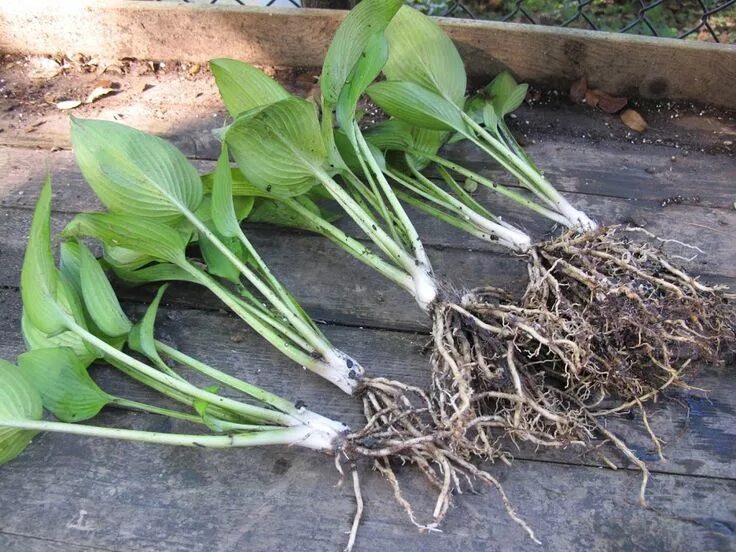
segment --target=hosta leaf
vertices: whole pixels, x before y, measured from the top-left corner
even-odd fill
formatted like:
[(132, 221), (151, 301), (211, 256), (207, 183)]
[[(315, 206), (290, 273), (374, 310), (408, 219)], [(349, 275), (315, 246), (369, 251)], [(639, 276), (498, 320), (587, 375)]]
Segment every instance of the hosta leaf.
[(61, 273), (74, 288), (78, 296), (82, 297), (82, 291), (80, 274), (81, 260), (81, 248), (79, 243), (75, 241), (63, 241), (59, 246), (60, 256), (59, 269)]
[(322, 139), (314, 105), (307, 101), (293, 97), (273, 104), (248, 117), (242, 117), (235, 121), (226, 134), (225, 140), (240, 170), (249, 182), (277, 198), (287, 198), (305, 193), (316, 184), (314, 171), (320, 171), (326, 161), (327, 155)]
[(64, 312), (57, 302), (57, 294), (59, 286), (59, 275), (54, 263), (51, 247), (50, 222), (51, 188), (50, 179), (47, 178), (36, 205), (31, 225), (28, 243), (23, 262), (21, 277), (21, 292), (24, 309), (28, 317), (38, 329), (48, 334), (54, 334), (66, 329), (66, 317)]
[(483, 123), (488, 130), (492, 132), (496, 132), (498, 126), (499, 120), (498, 115), (494, 106), (492, 103), (486, 103), (482, 111)]
[(371, 85), (367, 90), (368, 96), (380, 107), (392, 116), (415, 126), (432, 130), (455, 130), (466, 133), (465, 125), (457, 107), (437, 94), (415, 83), (403, 81), (383, 81)]
[(64, 422), (76, 422), (89, 419), (97, 415), (101, 409), (111, 401), (112, 397), (100, 389), (87, 372), (86, 366), (77, 357), (71, 348), (53, 348), (51, 349), (38, 349), (21, 354), (18, 358), (18, 364), (24, 375), (40, 394), (43, 402), (43, 406)]
[(166, 225), (138, 217), (120, 215), (109, 213), (84, 213), (74, 217), (64, 230), (63, 235), (67, 237), (91, 237), (97, 239), (107, 246), (120, 247), (136, 251), (143, 255), (177, 264), (185, 261), (184, 250), (187, 244), (185, 237), (176, 230)]
[[(38, 392), (30, 383), (16, 366), (0, 358), (0, 420), (16, 421), (33, 420), (40, 420), (43, 413), (42, 401)], [(4, 464), (17, 456), (28, 446), (36, 431), (14, 429), (0, 426), (0, 464)]]
[[(234, 196), (271, 197), (271, 195), (260, 188), (250, 183), (240, 171), (236, 168), (230, 168), (233, 197)], [(202, 181), (205, 191), (211, 193), (214, 186), (214, 172), (202, 175)]]
[(118, 268), (113, 268), (116, 277), (126, 284), (131, 285), (138, 285), (157, 282), (172, 281), (185, 281), (195, 283), (200, 283), (190, 275), (190, 274), (179, 267), (169, 263), (157, 263), (148, 266), (133, 270)]
[(389, 45), (389, 57), (383, 71), (387, 79), (414, 82), (434, 92), (458, 106), (463, 106), (467, 81), (464, 64), (455, 46), (435, 21), (414, 9), (404, 5), (397, 13), (387, 28), (385, 35)]
[[(314, 232), (319, 232), (317, 224), (313, 221), (295, 212), (281, 202), (267, 199), (262, 199), (257, 202), (249, 219), (253, 222), (257, 222), (308, 230)], [(296, 200), (320, 218), (323, 218), (320, 211), (319, 207), (306, 196), (299, 196)]]
[(355, 65), (359, 60), (368, 43), (375, 34), (382, 32), (402, 5), (403, 0), (363, 0), (352, 9), (337, 30), (326, 55), (320, 80), (321, 93), (323, 97), (329, 105), (335, 105)]
[(156, 257), (122, 247), (114, 246), (108, 243), (103, 245), (103, 259), (107, 265), (117, 270), (134, 270), (147, 265), (155, 261)]
[(364, 131), (365, 140), (382, 150), (395, 150), (402, 151), (413, 147), (414, 143), (411, 126), (405, 122), (398, 119), (390, 119), (390, 120), (382, 122)]
[(202, 185), (197, 171), (180, 151), (164, 140), (118, 123), (94, 120), (72, 119), (72, 143), (79, 168), (87, 181), (103, 204), (115, 213), (169, 222), (182, 218), (182, 210), (195, 211), (202, 197)]
[(266, 75), (260, 70), (246, 63), (231, 59), (221, 58), (210, 60), (209, 64), (222, 99), (229, 113), (234, 117), (241, 113), (262, 105), (272, 103), (286, 98), (291, 95), (278, 83)]
[[(413, 149), (427, 154), (436, 155), (448, 138), (449, 133), (444, 131), (439, 131), (413, 127), (412, 129)], [(420, 170), (430, 162), (422, 156), (412, 155), (407, 158), (417, 170)]]
[(233, 237), (237, 235), (240, 230), (239, 222), (234, 209), (232, 190), (232, 175), (229, 162), (229, 157), (227, 145), (223, 144), (221, 153), (219, 157), (213, 179), (213, 184), (211, 200), (211, 217), (218, 232), (224, 236)]
[(355, 141), (353, 122), (355, 118), (355, 111), (359, 100), (364, 91), (376, 78), (380, 73), (388, 57), (388, 44), (382, 32), (378, 32), (369, 37), (366, 43), (365, 49), (355, 64), (338, 98), (336, 109), (336, 117), (338, 123), (352, 141)]
[(160, 356), (156, 347), (154, 332), (157, 313), (160, 303), (168, 285), (163, 285), (159, 289), (154, 299), (148, 307), (144, 316), (131, 330), (128, 339), (128, 343), (131, 349), (143, 354), (157, 365), (161, 369), (167, 372), (169, 371), (168, 367)]
[[(212, 242), (204, 236), (200, 236), (198, 240), (199, 247), (210, 274), (224, 278), (234, 283), (239, 283), (241, 274), (238, 268), (234, 266)], [(246, 260), (246, 254), (240, 241), (236, 238), (230, 238), (219, 235), (213, 230), (223, 244), (242, 260)]]
[(505, 71), (497, 75), (495, 79), (485, 88), (490, 97), (498, 117), (502, 118), (514, 111), (522, 104), (528, 91), (528, 84), (518, 84), (509, 72)]
[(91, 349), (78, 334), (70, 331), (63, 331), (52, 336), (50, 336), (35, 327), (24, 312), (21, 321), (21, 326), (25, 344), (27, 349), (30, 350), (63, 347), (71, 348), (83, 364), (88, 365), (100, 356), (93, 351)]
[(109, 336), (120, 336), (128, 333), (133, 326), (125, 314), (109, 281), (104, 271), (95, 257), (86, 246), (80, 243), (80, 277), (83, 301), (91, 318), (102, 332)]

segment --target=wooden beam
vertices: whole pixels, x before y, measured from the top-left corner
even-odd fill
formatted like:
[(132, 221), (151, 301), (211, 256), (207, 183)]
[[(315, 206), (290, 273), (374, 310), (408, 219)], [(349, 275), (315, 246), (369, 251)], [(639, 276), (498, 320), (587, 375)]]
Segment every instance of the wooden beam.
[[(295, 66), (319, 66), (333, 34), (344, 15), (343, 11), (256, 8), (181, 4), (119, 0), (65, 2), (63, 9), (57, 0), (37, 0), (33, 2), (6, 2), (0, 5), (0, 51), (39, 54), (82, 52), (103, 59), (127, 57), (161, 60), (205, 61), (215, 57), (233, 57), (259, 64)], [(509, 69), (522, 80), (538, 84), (564, 87), (584, 74), (592, 85), (614, 94), (693, 101), (736, 108), (736, 88), (723, 83), (736, 82), (736, 46), (496, 22), (440, 19), (441, 24), (460, 48), (472, 76), (486, 79), (504, 68)]]

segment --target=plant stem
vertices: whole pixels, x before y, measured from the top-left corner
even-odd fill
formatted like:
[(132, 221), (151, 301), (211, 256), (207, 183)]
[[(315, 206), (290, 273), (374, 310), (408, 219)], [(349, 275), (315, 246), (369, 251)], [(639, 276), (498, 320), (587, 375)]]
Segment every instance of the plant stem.
[(334, 455), (337, 443), (337, 436), (319, 432), (302, 425), (256, 432), (227, 435), (207, 435), (162, 433), (57, 422), (29, 420), (0, 420), (0, 427), (71, 434), (76, 435), (167, 445), (212, 448), (229, 448), (274, 445), (295, 445), (332, 454)]
[(286, 356), (324, 378), (349, 394), (353, 394), (356, 389), (362, 375), (362, 369), (356, 362), (350, 369), (344, 361), (329, 364), (323, 360), (315, 358), (301, 350), (264, 323), (245, 308), (240, 300), (236, 298), (209, 275), (187, 261), (179, 265), (191, 275), (202, 285), (206, 287), (225, 303), (231, 310)]
[[(425, 187), (426, 191), (412, 184), (407, 177), (391, 170), (391, 177), (418, 195), (441, 206), (450, 211), (463, 222), (467, 221), (479, 231), (471, 233), (487, 241), (497, 243), (518, 252), (526, 252), (531, 245), (531, 240), (529, 236), (520, 230), (502, 225), (481, 215), (450, 194), (441, 189), (434, 183), (416, 171), (415, 175)], [(450, 222), (445, 216), (444, 221), (466, 230), (463, 226)], [(437, 217), (437, 210), (432, 208), (434, 212), (430, 213)]]
[(320, 332), (316, 331), (312, 326), (304, 322), (301, 316), (281, 300), (279, 296), (237, 257), (228, 247), (224, 245), (210, 229), (191, 212), (184, 208), (183, 212), (187, 218), (201, 234), (205, 236), (241, 273), (245, 278), (253, 284), (256, 288), (286, 319), (325, 359), (329, 364), (338, 363), (340, 356)]
[(537, 170), (534, 166), (529, 164), (524, 158), (520, 158), (502, 142), (495, 138), (469, 116), (460, 110), (461, 115), (465, 121), (489, 146), (486, 146), (469, 133), (465, 136), (494, 158), (523, 183), (530, 190), (557, 210), (566, 220), (565, 225), (571, 228), (580, 227), (585, 230), (594, 229), (598, 226), (586, 215), (572, 206)]
[(114, 348), (79, 325), (69, 317), (66, 321), (68, 329), (76, 333), (83, 339), (109, 356), (150, 378), (188, 395), (214, 405), (219, 406), (250, 419), (257, 419), (284, 426), (290, 426), (297, 425), (297, 421), (291, 416), (268, 409), (247, 404), (214, 394), (199, 388), (185, 381), (179, 380), (161, 372)]
[[(559, 213), (542, 206), (523, 195), (502, 185), (496, 183), (484, 177), (457, 164), (435, 155), (430, 154), (426, 152), (422, 154), (428, 159), (436, 163), (473, 180), (531, 210), (538, 213), (559, 224), (567, 225), (569, 221)], [(410, 149), (410, 153), (418, 154)]]
[(297, 410), (291, 402), (271, 393), (212, 367), (156, 339), (155, 343), (157, 350), (175, 361), (209, 377), (214, 380), (243, 393), (273, 407), (282, 412), (290, 414), (296, 414)]
[(411, 255), (404, 250), (402, 246), (393, 241), (380, 226), (376, 225), (374, 220), (357, 204), (349, 194), (321, 169), (315, 169), (315, 175), (324, 185), (333, 197), (364, 232), (380, 247), (389, 255), (397, 259), (401, 265), (412, 277), (414, 284), (413, 294), (417, 302), (425, 311), (429, 309), (429, 305), (436, 299), (438, 291), (436, 283), (431, 275), (418, 259), (413, 259)]
[(357, 142), (368, 164), (373, 171), (388, 201), (402, 226), (414, 254), (416, 260), (423, 264), (428, 274), (432, 274), (432, 268), (421, 241), (412, 223), (400, 202), (393, 192), (392, 188), (385, 178), (359, 128), (357, 122), (353, 121)]
[(309, 210), (296, 200), (290, 198), (282, 201), (285, 205), (301, 216), (310, 220), (319, 229), (320, 233), (338, 245), (358, 260), (371, 267), (407, 291), (413, 293), (413, 282), (410, 275), (390, 264), (370, 250), (363, 244), (351, 237), (335, 226)]
[(125, 409), (146, 412), (186, 421), (198, 424), (203, 424), (202, 418), (196, 415), (185, 413), (170, 409), (147, 404), (119, 397), (112, 397), (111, 404)]

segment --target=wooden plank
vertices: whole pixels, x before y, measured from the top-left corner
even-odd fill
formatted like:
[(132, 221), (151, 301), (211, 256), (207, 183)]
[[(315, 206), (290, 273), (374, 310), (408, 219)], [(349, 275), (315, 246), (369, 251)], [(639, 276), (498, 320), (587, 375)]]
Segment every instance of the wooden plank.
[[(20, 458), (0, 469), (0, 487), (16, 500), (0, 502), (3, 531), (48, 540), (114, 550), (275, 550), (300, 541), (300, 550), (334, 549), (341, 545), (354, 508), (349, 484), (334, 488), (337, 476), (329, 458), (303, 451), (277, 448), (213, 452), (90, 440), (59, 435), (40, 435)], [(654, 473), (648, 492), (649, 509), (642, 509), (636, 502), (639, 473), (524, 460), (523, 450), (512, 467), (487, 466), (503, 484), (517, 510), (534, 528), (548, 550), (588, 550), (592, 541), (601, 549), (637, 548), (680, 549), (684, 543), (706, 549), (726, 549), (734, 545), (736, 483), (733, 462), (733, 409), (719, 407), (706, 424), (718, 420), (724, 438), (718, 443), (673, 442), (667, 449), (671, 462), (652, 466), (670, 473)], [(323, 389), (325, 385), (291, 367), (278, 355), (257, 345), (251, 333), (241, 331), (236, 321), (215, 314), (163, 310), (158, 333), (185, 350), (293, 398), (300, 398), (325, 414), (354, 423), (359, 419), (358, 402)], [(522, 550), (537, 549), (504, 513), (495, 493), (484, 488), (480, 494), (464, 494), (451, 512), (441, 534), (427, 536), (416, 533), (393, 501), (391, 489), (377, 474), (360, 465), (367, 512), (361, 532), (361, 549), (446, 549), (496, 550), (502, 541)], [(410, 337), (389, 333), (328, 327), (330, 335), (364, 354), (370, 351), (387, 375), (417, 380), (421, 360)], [(19, 294), (3, 289), (0, 296), (9, 316), (0, 327), (0, 355), (10, 359), (22, 347), (17, 331)], [(97, 421), (156, 431), (185, 430), (180, 423), (140, 414), (106, 410)], [(405, 492), (422, 514), (433, 507), (423, 483), (407, 467), (398, 473)], [(105, 388), (142, 400), (148, 396), (109, 373), (96, 371)], [(209, 332), (215, 326), (222, 337), (237, 332), (243, 339), (214, 346)], [(714, 389), (714, 395), (733, 403), (734, 388)], [(5, 550), (27, 550), (25, 540)], [(675, 475), (680, 472), (707, 476)]]
[[(120, 550), (167, 551), (285, 550), (297, 545), (303, 551), (337, 550), (343, 546), (354, 507), (349, 484), (336, 487), (337, 476), (330, 460), (316, 454), (280, 449), (215, 452), (195, 449), (176, 450), (121, 443), (87, 441), (55, 435), (40, 436), (20, 461), (4, 467), (0, 474), (3, 489), (17, 500), (1, 502), (0, 511), (6, 527), (13, 531)], [(639, 474), (520, 461), (510, 468), (499, 465), (492, 467), (519, 513), (527, 519), (548, 550), (589, 550), (592, 542), (596, 549), (638, 549), (676, 550), (691, 546), (707, 550), (727, 550), (735, 545), (732, 527), (736, 521), (732, 508), (736, 482), (664, 475), (653, 478), (649, 509), (642, 509), (634, 500)], [(505, 514), (496, 494), (485, 489), (476, 495), (467, 493), (460, 497), (439, 534), (420, 535), (396, 505), (386, 482), (375, 472), (360, 467), (366, 511), (358, 542), (361, 550), (453, 550), (539, 550)], [(421, 516), (431, 508), (423, 482), (414, 482), (404, 468), (399, 479)], [(130, 417), (137, 427), (162, 429), (160, 423), (142, 423)], [(85, 512), (83, 529), (68, 528)]]
[(82, 546), (69, 542), (62, 542), (55, 540), (41, 538), (30, 536), (5, 533), (0, 530), (0, 549), (7, 552), (57, 552), (60, 550), (67, 552), (105, 552), (110, 551), (113, 549), (87, 546)]
[[(171, 304), (171, 294), (166, 294), (167, 305), (158, 317), (157, 335), (165, 341), (196, 357), (294, 401), (300, 400), (325, 415), (343, 421), (356, 428), (364, 423), (358, 401), (337, 392), (325, 382), (294, 365), (236, 318), (219, 313), (188, 309)], [(736, 479), (736, 439), (736, 382), (726, 376), (728, 368), (704, 367), (695, 381), (696, 385), (709, 391), (706, 399), (695, 393), (677, 395), (677, 401), (663, 401), (650, 412), (650, 423), (665, 443), (666, 462), (659, 461), (638, 415), (609, 419), (609, 427), (627, 441), (639, 455), (649, 463), (653, 472)], [(325, 331), (334, 344), (349, 352), (364, 365), (369, 374), (379, 375), (422, 386), (428, 386), (428, 358), (423, 350), (428, 338), (426, 334), (337, 326), (325, 326)], [(20, 334), (20, 299), (17, 290), (0, 290), (0, 299), (7, 314), (0, 327), (0, 358), (13, 359), (25, 349)], [(105, 390), (144, 402), (161, 402), (159, 397), (110, 369), (97, 369), (95, 373)], [(517, 458), (601, 467), (601, 460), (593, 455), (583, 456), (575, 447), (562, 451), (546, 451), (523, 447), (514, 453)], [(143, 305), (127, 303), (126, 309), (134, 320), (142, 317)], [(627, 467), (629, 463), (615, 452), (610, 455), (620, 467)], [(204, 387), (211, 382), (195, 377)], [(145, 298), (149, 302), (154, 293), (148, 293)], [(683, 405), (690, 408), (690, 416)]]
[[(204, 61), (216, 57), (237, 57), (254, 63), (320, 66), (329, 41), (346, 12), (325, 10), (304, 11), (216, 6), (190, 6), (116, 0), (105, 2), (78, 2), (59, 12), (53, 0), (44, 0), (28, 4), (6, 3), (0, 12), (0, 51), (48, 54), (58, 51), (81, 51), (98, 57)], [(720, 84), (736, 79), (736, 47), (698, 42), (494, 22), (444, 19), (439, 21), (458, 46), (472, 75), (486, 78), (503, 68), (509, 69), (526, 82), (564, 85), (586, 74), (592, 85), (616, 94), (637, 95), (647, 98), (685, 99), (736, 108), (736, 91)]]
[[(734, 197), (728, 162), (724, 163), (726, 182), (715, 176), (687, 189), (687, 195), (711, 198), (706, 203), (717, 204), (723, 208), (706, 207), (699, 204), (671, 204), (663, 207), (661, 202), (667, 200), (667, 191), (657, 191), (657, 184), (665, 179), (640, 180), (640, 186), (631, 199), (587, 195), (588, 184), (594, 177), (599, 189), (632, 189), (626, 178), (627, 171), (596, 169), (594, 162), (563, 169), (562, 161), (555, 157), (557, 151), (554, 147), (539, 151), (541, 160), (558, 172), (560, 182), (573, 193), (569, 194), (574, 203), (602, 223), (631, 223), (644, 226), (652, 232), (665, 237), (680, 240), (705, 251), (684, 265), (695, 272), (715, 276), (736, 277), (736, 250), (731, 246), (729, 229), (736, 225), (736, 210), (726, 204), (727, 198)], [(65, 213), (98, 209), (99, 205), (76, 168), (70, 152), (45, 153), (22, 150), (4, 149), (0, 162), (0, 168), (6, 176), (0, 197), (0, 204), (11, 207), (32, 208), (48, 167), (52, 167), (56, 184), (54, 209)], [(465, 234), (420, 213), (411, 213), (418, 230), (427, 245), (503, 253), (498, 247)], [(544, 239), (552, 226), (545, 220), (508, 201), (503, 201), (481, 186), (476, 195), (480, 201), (492, 207), (494, 211), (523, 228), (536, 239)], [(668, 180), (679, 183), (668, 189), (672, 193), (685, 182), (696, 164), (675, 164), (665, 174), (681, 174)], [(22, 249), (22, 231), (8, 231), (9, 243)], [(253, 228), (255, 241), (261, 235), (266, 243), (275, 230)], [(453, 254), (444, 250), (435, 255), (440, 275), (445, 276), (442, 257)], [(344, 228), (355, 236), (361, 236), (360, 232), (346, 221), (341, 221)], [(694, 252), (675, 247), (672, 251), (690, 258)], [(196, 162), (201, 171), (210, 170), (211, 163)], [(21, 221), (6, 215), (5, 220), (10, 224), (17, 224)], [(616, 153), (605, 154), (615, 166)], [(275, 246), (289, 248), (290, 244), (279, 241)], [(666, 160), (655, 159), (652, 163), (666, 164)], [(574, 159), (574, 151), (570, 149), (568, 159)], [(500, 175), (499, 181), (509, 181)], [(505, 280), (500, 269), (498, 276)]]

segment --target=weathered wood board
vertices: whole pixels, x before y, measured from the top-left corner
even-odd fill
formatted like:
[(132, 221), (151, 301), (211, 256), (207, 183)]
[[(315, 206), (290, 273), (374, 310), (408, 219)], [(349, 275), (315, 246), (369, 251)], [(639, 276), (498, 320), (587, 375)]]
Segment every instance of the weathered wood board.
[[(218, 6), (187, 6), (164, 3), (115, 0), (75, 2), (61, 12), (53, 0), (37, 0), (32, 3), (7, 3), (0, 7), (0, 51), (50, 54), (49, 48), (64, 51), (82, 51), (102, 57), (203, 61), (218, 57), (236, 57), (255, 63), (301, 66), (319, 66), (333, 34), (345, 15), (343, 11), (271, 9)], [(736, 107), (736, 91), (721, 85), (736, 79), (736, 47), (687, 41), (483, 21), (442, 19), (441, 24), (458, 46), (472, 74), (483, 78), (508, 68), (525, 81), (560, 85), (587, 76), (592, 84), (615, 94), (634, 94), (649, 98), (685, 99)]]
[[(335, 487), (338, 477), (329, 457), (282, 448), (224, 452), (185, 450), (41, 434), (19, 460), (0, 468), (0, 550), (26, 551), (333, 550), (343, 547), (355, 505), (349, 483)], [(512, 466), (486, 466), (500, 480), (519, 514), (532, 525), (546, 550), (686, 549), (723, 550), (736, 548), (736, 384), (732, 366), (703, 368), (694, 383), (711, 391), (706, 395), (680, 392), (655, 407), (650, 421), (666, 443), (667, 463), (657, 460), (637, 414), (608, 422), (649, 463), (653, 473), (646, 510), (636, 503), (640, 474), (614, 454), (619, 471), (604, 469), (599, 459), (570, 449), (553, 453), (520, 448)], [(710, 280), (736, 284), (736, 248), (732, 237), (736, 219), (736, 162), (733, 151), (736, 119), (728, 112), (647, 103), (638, 107), (652, 126), (644, 136), (634, 136), (615, 118), (553, 97), (522, 109), (514, 123), (535, 159), (574, 201), (602, 221), (644, 223), (649, 230), (699, 246), (703, 250), (687, 267)], [(314, 235), (250, 224), (246, 230), (268, 262), (314, 316), (324, 321), (327, 336), (362, 360), (371, 371), (415, 383), (426, 383), (426, 320), (407, 295)], [(42, 100), (44, 93), (88, 93), (99, 76), (60, 75), (40, 91), (17, 78), (10, 99), (0, 99), (0, 301), (0, 357), (12, 359), (21, 352), (19, 273), (33, 205), (48, 170), (54, 178), (54, 229), (59, 230), (75, 213), (99, 207), (74, 165), (68, 137), (68, 116)], [(159, 336), (190, 353), (325, 414), (357, 426), (361, 419), (359, 405), (284, 359), (198, 287), (174, 285), (159, 316)], [(75, 111), (75, 115), (115, 119), (171, 137), (203, 172), (211, 168), (218, 149), (210, 133), (226, 120), (206, 71), (193, 77), (185, 69), (141, 75), (116, 75), (121, 92)], [(497, 495), (490, 488), (460, 496), (441, 533), (421, 534), (412, 526), (380, 476), (361, 465), (366, 512), (357, 550), (539, 550), (505, 514)], [(521, 260), (412, 212), (440, 277), (461, 286), (493, 282), (519, 291), (526, 270)], [(100, 422), (159, 431), (182, 427), (153, 416), (110, 410), (102, 414)], [(433, 506), (426, 484), (408, 468), (400, 470), (400, 482), (424, 520)], [(477, 195), (541, 239), (555, 229), (481, 191)], [(105, 388), (142, 401), (153, 395), (106, 367), (93, 371)], [(446, 151), (493, 178), (505, 178), (497, 168), (463, 145)], [(119, 290), (130, 316), (138, 317), (154, 289)], [(293, 77), (291, 87), (306, 95), (313, 84), (309, 70)], [(142, 81), (154, 85), (144, 93), (134, 92)], [(353, 225), (340, 221), (346, 231), (360, 237)]]

